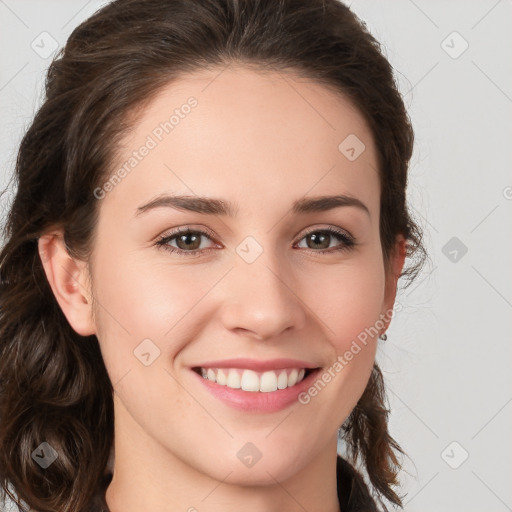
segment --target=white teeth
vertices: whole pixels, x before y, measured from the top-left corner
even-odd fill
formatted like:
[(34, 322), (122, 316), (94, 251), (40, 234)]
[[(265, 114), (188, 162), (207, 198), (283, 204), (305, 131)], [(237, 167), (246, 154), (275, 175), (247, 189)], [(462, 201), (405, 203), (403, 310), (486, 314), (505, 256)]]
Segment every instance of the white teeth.
[(278, 389), (285, 389), (288, 385), (288, 379), (286, 371), (282, 370), (279, 374), (277, 381), (277, 385)]
[(277, 390), (277, 386), (278, 378), (274, 371), (268, 371), (264, 372), (260, 379), (259, 387), (259, 391), (264, 392), (272, 392)]
[(241, 386), (242, 390), (247, 391), (259, 391), (259, 380), (258, 376), (255, 371), (249, 370), (244, 370), (241, 380)]
[(293, 369), (290, 373), (288, 377), (288, 387), (290, 387), (296, 384), (298, 375), (298, 371), (297, 369)]
[(272, 392), (294, 386), (303, 380), (305, 375), (305, 369), (294, 368), (286, 370), (268, 371), (260, 373), (247, 369), (233, 369), (201, 368), (201, 375), (206, 379), (221, 385), (250, 392)]
[(225, 372), (221, 369), (219, 369), (217, 373), (217, 377), (216, 382), (221, 385), (226, 385), (227, 383), (227, 376)]
[(237, 370), (233, 369), (230, 369), (228, 375), (228, 376), (226, 384), (228, 388), (229, 387), (235, 389), (239, 389), (241, 386), (241, 379), (239, 374)]

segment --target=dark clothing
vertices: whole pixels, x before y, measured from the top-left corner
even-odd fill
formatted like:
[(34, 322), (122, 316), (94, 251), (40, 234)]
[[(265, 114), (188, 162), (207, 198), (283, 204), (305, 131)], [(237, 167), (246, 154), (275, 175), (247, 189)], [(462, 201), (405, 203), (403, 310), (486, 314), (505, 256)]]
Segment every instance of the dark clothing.
[[(346, 461), (342, 457), (338, 456), (337, 461), (337, 482), (338, 496), (341, 512), (378, 512), (375, 502), (371, 496), (362, 476)], [(84, 512), (110, 512), (105, 499), (105, 492), (112, 478), (112, 473), (107, 473), (101, 481), (97, 492)]]

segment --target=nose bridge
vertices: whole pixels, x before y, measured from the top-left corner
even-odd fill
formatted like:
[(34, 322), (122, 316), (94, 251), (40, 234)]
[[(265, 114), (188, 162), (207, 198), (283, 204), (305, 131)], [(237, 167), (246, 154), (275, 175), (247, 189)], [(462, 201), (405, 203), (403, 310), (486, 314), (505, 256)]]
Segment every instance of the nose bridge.
[(224, 325), (227, 329), (243, 329), (249, 331), (259, 339), (263, 339), (277, 336), (287, 328), (301, 329), (305, 320), (305, 314), (302, 303), (294, 290), (292, 273), (287, 272), (285, 260), (281, 259), (271, 250), (262, 251), (254, 260), (255, 248), (250, 240), (240, 244), (235, 255), (235, 268), (230, 272), (229, 283), (226, 292), (222, 317)]

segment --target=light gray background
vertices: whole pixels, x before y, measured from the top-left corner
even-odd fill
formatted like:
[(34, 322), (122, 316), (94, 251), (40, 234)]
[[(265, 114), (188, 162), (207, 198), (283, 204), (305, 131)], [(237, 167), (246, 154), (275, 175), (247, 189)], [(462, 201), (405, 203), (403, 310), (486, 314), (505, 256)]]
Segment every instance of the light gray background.
[[(351, 8), (366, 21), (372, 33), (384, 44), (386, 56), (392, 62), (415, 128), (417, 143), (410, 170), (409, 199), (416, 217), (423, 229), (432, 260), (415, 284), (399, 292), (398, 300), (404, 309), (393, 319), (387, 341), (379, 347), (378, 358), (385, 375), (391, 409), (390, 431), (409, 455), (402, 476), (406, 512), (501, 511), (512, 510), (512, 374), (511, 370), (512, 250), (512, 0), (355, 0)], [(106, 2), (94, 0), (0, 0), (0, 185), (5, 186), (13, 168), (17, 146), (40, 101), (45, 71), (51, 60), (52, 44), (62, 46), (73, 28)], [(4, 213), (10, 199), (9, 192), (2, 197), (0, 213)]]

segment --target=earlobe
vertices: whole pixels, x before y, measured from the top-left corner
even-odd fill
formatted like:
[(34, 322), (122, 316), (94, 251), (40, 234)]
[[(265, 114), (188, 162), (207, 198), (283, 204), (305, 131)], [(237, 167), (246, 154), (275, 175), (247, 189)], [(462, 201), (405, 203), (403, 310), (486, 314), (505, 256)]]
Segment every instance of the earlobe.
[(88, 336), (96, 333), (92, 315), (92, 303), (89, 285), (86, 262), (74, 259), (69, 253), (64, 242), (63, 234), (61, 230), (40, 236), (38, 242), (38, 249), (41, 261), (47, 278), (54, 295), (60, 307), (72, 328), (79, 334), (83, 336)]

